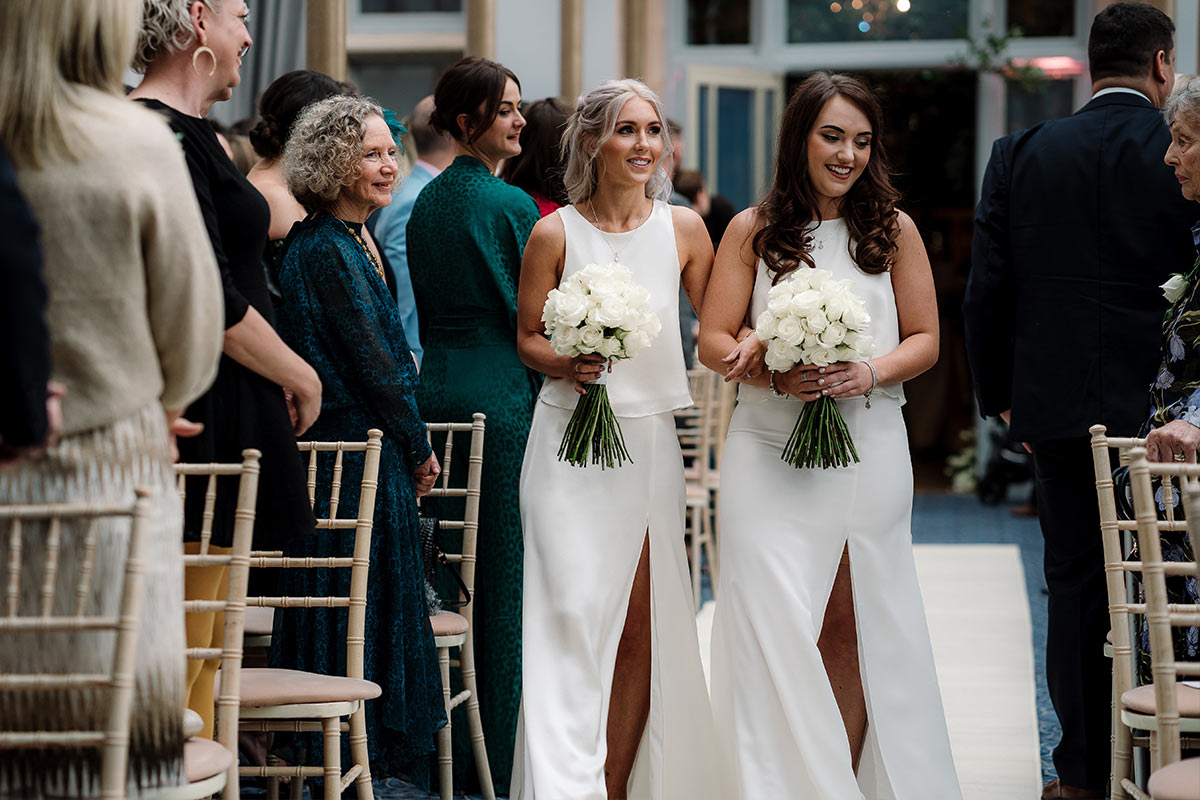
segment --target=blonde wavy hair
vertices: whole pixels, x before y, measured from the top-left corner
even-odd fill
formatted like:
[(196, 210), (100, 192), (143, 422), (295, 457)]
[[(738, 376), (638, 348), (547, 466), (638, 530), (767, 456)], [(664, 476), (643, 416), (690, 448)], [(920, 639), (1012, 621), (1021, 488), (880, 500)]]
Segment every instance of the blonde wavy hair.
[(0, 130), (0, 137), (15, 163), (39, 166), (46, 161), (64, 158), (79, 161), (86, 152), (88, 140), (89, 95), (98, 92), (122, 96), (121, 79), (132, 52), (140, 18), (139, 0), (3, 0), (0, 4)]
[[(190, 6), (196, 0), (142, 0), (143, 10), (143, 21), (132, 62), (132, 68), (139, 73), (144, 73), (157, 58), (170, 53), (186, 50), (197, 40), (190, 16)], [(212, 13), (218, 13), (224, 0), (200, 0)]]
[(599, 150), (613, 135), (623, 107), (632, 99), (642, 98), (651, 104), (662, 126), (663, 151), (655, 170), (646, 186), (646, 197), (667, 200), (671, 193), (671, 182), (665, 166), (674, 150), (667, 126), (665, 110), (659, 96), (642, 82), (635, 79), (605, 80), (599, 86), (580, 98), (573, 114), (569, 117), (562, 138), (560, 147), (564, 164), (564, 182), (569, 202), (578, 203), (585, 201), (594, 193), (600, 177), (596, 157)]
[(383, 109), (371, 98), (347, 95), (335, 95), (308, 105), (297, 117), (283, 151), (283, 173), (289, 189), (297, 200), (309, 213), (331, 209), (345, 187), (351, 185), (361, 174), (362, 143), (366, 134), (366, 120), (373, 115), (383, 118)]

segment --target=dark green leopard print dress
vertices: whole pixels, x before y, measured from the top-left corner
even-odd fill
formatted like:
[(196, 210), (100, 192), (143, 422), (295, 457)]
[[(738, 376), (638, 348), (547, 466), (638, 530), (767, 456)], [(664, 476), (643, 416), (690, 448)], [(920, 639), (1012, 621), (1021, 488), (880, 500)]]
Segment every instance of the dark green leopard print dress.
[[(473, 412), (487, 414), (481, 501), (475, 605), (475, 637), (481, 713), (491, 771), (499, 794), (507, 794), (521, 691), (521, 604), (523, 549), (517, 485), (541, 377), (521, 363), (516, 350), (516, 301), (519, 270), (525, 244), (539, 216), (535, 202), (523, 191), (496, 179), (478, 159), (461, 155), (419, 193), (407, 230), (410, 273), (421, 324), (420, 339), (424, 348), (418, 401), (427, 422), (470, 421)], [(473, 777), (464, 719), (455, 718), (455, 770), (460, 779)]]

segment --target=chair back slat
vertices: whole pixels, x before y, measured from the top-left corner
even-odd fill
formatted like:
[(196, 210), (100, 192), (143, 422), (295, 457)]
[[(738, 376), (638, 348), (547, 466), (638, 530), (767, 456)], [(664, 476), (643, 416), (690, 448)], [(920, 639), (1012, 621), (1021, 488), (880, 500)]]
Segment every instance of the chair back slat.
[[(310, 506), (315, 505), (316, 491), (318, 448), (314, 447), (309, 449), (309, 456), (307, 472), (307, 484)], [(301, 443), (300, 450), (305, 450), (304, 443)]]
[(12, 520), (9, 536), (6, 591), (7, 599), (7, 616), (15, 617), (18, 609), (22, 551), (22, 530), (20, 517)]
[(329, 518), (336, 519), (340, 498), (341, 485), (343, 469), (343, 458), (345, 450), (339, 447), (335, 455), (332, 480), (330, 504)]
[(41, 590), (41, 617), (49, 617), (52, 611), (58, 572), (58, 566), (62, 532), (60, 518), (53, 518), (49, 522), (46, 540), (46, 552), (45, 565)]
[(98, 538), (98, 519), (91, 519), (88, 524), (84, 539), (83, 563), (81, 569), (81, 575), (76, 587), (76, 600), (74, 614), (79, 617), (83, 614), (91, 588), (92, 577), (94, 572)]
[(1183, 502), (1187, 524), (1188, 536), (1193, 555), (1195, 559), (1193, 572), (1197, 580), (1200, 581), (1200, 480), (1185, 486), (1183, 492)]

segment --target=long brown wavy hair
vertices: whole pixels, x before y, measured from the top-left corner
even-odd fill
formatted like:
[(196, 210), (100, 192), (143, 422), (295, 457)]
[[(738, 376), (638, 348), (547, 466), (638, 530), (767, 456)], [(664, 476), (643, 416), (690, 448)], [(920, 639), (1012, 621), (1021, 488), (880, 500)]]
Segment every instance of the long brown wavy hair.
[(793, 93), (780, 125), (774, 183), (757, 209), (762, 225), (751, 241), (755, 256), (764, 260), (774, 285), (801, 265), (815, 267), (810, 233), (814, 222), (820, 221), (819, 200), (809, 174), (807, 142), (822, 109), (833, 96), (840, 95), (853, 103), (868, 118), (873, 136), (867, 167), (842, 199), (840, 209), (849, 233), (850, 253), (860, 270), (873, 275), (889, 271), (897, 252), (899, 192), (894, 188), (882, 138), (883, 113), (877, 99), (862, 81), (847, 75), (816, 72), (801, 83)]

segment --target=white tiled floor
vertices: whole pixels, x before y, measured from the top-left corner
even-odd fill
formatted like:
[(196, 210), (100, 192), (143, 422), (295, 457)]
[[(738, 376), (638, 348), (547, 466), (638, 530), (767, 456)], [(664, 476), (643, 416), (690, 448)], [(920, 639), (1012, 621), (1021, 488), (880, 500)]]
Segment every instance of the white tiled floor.
[[(1022, 800), (1039, 796), (1041, 780), (1030, 620), (1019, 550), (1013, 545), (919, 545), (915, 553), (954, 755), (965, 800)], [(706, 674), (714, 603), (707, 603), (696, 618)]]

